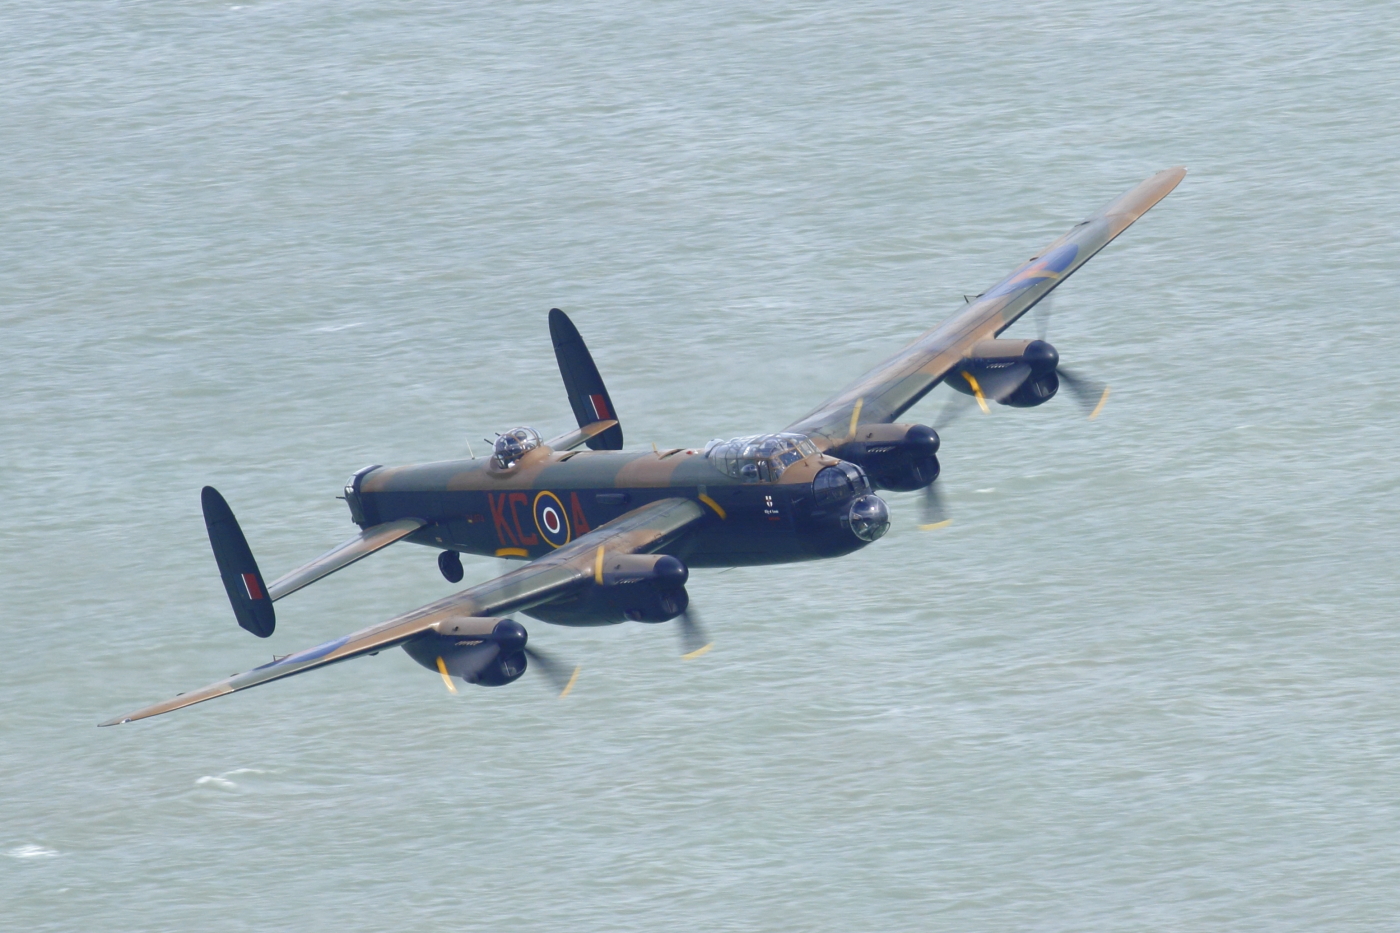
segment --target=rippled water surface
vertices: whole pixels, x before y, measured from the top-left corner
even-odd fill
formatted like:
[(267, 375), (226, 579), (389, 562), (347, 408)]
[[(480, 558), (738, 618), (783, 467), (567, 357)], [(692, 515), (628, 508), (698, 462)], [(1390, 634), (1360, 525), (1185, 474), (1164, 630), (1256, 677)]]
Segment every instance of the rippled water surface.
[[(912, 3), (903, 5), (328, 2), (71, 2), (0, 7), (0, 438), (6, 466), (0, 480), (0, 904), (14, 930), (1391, 930), (1400, 909), (1400, 627), (1396, 617), (1400, 200), (1400, 13), (1393, 4)], [(1049, 334), (1067, 362), (1115, 387), (1103, 417), (1089, 423), (1070, 401), (964, 417), (944, 432), (944, 489), (956, 519), (944, 532), (916, 531), (917, 497), (891, 494), (895, 530), (864, 552), (826, 564), (694, 573), (691, 593), (718, 643), (707, 657), (682, 663), (671, 626), (571, 630), (531, 623), (532, 640), (584, 668), (573, 695), (557, 701), (538, 677), (456, 698), (401, 652), (388, 652), (115, 730), (94, 723), (450, 594), (429, 551), (403, 544), (287, 600), (276, 636), (259, 643), (234, 626), (206, 541), (197, 492), (211, 482), (228, 496), (270, 577), (349, 536), (340, 483), (361, 465), (452, 458), (508, 425), (571, 426), (545, 327), (548, 307), (566, 308), (592, 346), (633, 445), (677, 445), (780, 427), (1151, 172), (1182, 163), (1192, 172), (1178, 190), (1063, 287)], [(494, 560), (474, 561), (469, 582), (497, 573)], [(911, 415), (936, 419), (942, 388)]]

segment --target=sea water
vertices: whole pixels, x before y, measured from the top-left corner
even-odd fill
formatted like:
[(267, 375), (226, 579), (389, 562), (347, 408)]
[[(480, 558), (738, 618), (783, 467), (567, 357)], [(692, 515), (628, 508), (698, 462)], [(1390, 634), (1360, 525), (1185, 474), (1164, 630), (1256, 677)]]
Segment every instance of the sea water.
[[(1400, 906), (1400, 633), (1396, 560), (1399, 444), (1400, 12), (1392, 3), (743, 3), (67, 2), (0, 11), (0, 497), (0, 927), (32, 931), (1340, 930), (1393, 929)], [(1066, 394), (1037, 409), (969, 413), (942, 432), (947, 529), (918, 532), (919, 495), (890, 493), (894, 529), (870, 548), (835, 562), (693, 574), (690, 593), (716, 647), (684, 662), (674, 625), (566, 629), (529, 621), (532, 642), (583, 671), (563, 701), (532, 671), (511, 687), (446, 693), (439, 678), (394, 650), (114, 730), (96, 723), (451, 594), (429, 550), (401, 544), (280, 603), (277, 635), (260, 642), (235, 626), (204, 535), (198, 489), (212, 483), (229, 498), (269, 579), (353, 534), (339, 487), (359, 467), (481, 455), (492, 432), (523, 423), (553, 434), (573, 426), (548, 340), (546, 310), (565, 308), (592, 349), (635, 449), (780, 429), (1140, 179), (1180, 163), (1191, 171), (1179, 188), (1061, 288), (1048, 332), (1067, 367), (1113, 386), (1109, 405), (1091, 422)], [(907, 416), (932, 423), (949, 393), (940, 388)], [(500, 572), (497, 560), (468, 559), (468, 584)]]

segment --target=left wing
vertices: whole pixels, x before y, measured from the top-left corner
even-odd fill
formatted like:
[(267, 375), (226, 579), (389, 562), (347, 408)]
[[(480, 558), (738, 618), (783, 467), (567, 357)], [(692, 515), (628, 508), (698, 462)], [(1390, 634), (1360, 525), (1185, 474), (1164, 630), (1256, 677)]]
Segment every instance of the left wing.
[(693, 499), (671, 498), (646, 504), (576, 539), (572, 543), (521, 568), (388, 621), (277, 660), (202, 688), (99, 724), (111, 726), (157, 715), (284, 677), (398, 645), (419, 634), (471, 617), (505, 614), (545, 603), (586, 586), (601, 566), (603, 553), (642, 553), (657, 550), (706, 516), (706, 511)]
[(817, 410), (785, 429), (836, 445), (853, 436), (859, 424), (892, 422), (936, 386), (959, 363), (976, 342), (998, 335), (1177, 186), (1186, 173), (1185, 168), (1173, 168), (1153, 175), (1071, 229), (991, 289), (972, 300), (959, 314), (924, 334), (821, 405)]

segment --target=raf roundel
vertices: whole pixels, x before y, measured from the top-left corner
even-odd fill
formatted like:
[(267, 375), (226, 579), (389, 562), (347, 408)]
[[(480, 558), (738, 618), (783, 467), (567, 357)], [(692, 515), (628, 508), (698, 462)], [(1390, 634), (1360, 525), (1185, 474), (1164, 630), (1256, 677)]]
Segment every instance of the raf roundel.
[(534, 500), (533, 511), (536, 526), (544, 540), (554, 548), (559, 548), (571, 540), (571, 530), (565, 509), (560, 499), (553, 492), (543, 491), (538, 494)]

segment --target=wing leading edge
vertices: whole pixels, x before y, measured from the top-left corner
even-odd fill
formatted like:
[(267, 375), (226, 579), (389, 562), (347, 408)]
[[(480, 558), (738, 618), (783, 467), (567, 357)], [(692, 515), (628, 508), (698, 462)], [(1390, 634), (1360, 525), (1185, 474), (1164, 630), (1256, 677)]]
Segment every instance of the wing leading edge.
[(974, 343), (1002, 332), (1175, 188), (1187, 172), (1179, 166), (1153, 175), (1078, 224), (985, 293), (978, 296), (952, 318), (931, 329), (822, 404), (818, 409), (785, 429), (836, 444), (853, 434), (858, 423), (891, 423), (937, 385), (959, 363)]
[(147, 718), (292, 675), (401, 644), (415, 636), (465, 618), (503, 614), (529, 608), (569, 594), (586, 585), (594, 577), (600, 551), (607, 553), (643, 553), (657, 550), (706, 517), (704, 508), (690, 499), (672, 498), (646, 504), (600, 527), (560, 549), (521, 568), (395, 618), (233, 676), (200, 689), (99, 724), (110, 726)]

